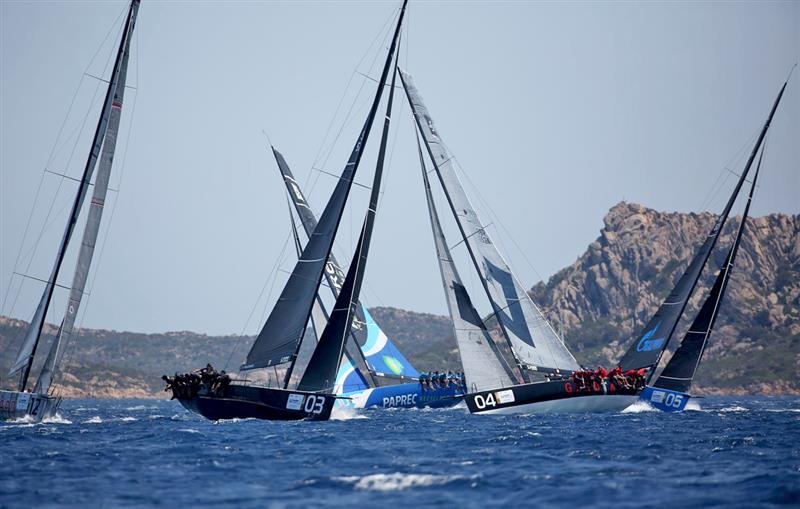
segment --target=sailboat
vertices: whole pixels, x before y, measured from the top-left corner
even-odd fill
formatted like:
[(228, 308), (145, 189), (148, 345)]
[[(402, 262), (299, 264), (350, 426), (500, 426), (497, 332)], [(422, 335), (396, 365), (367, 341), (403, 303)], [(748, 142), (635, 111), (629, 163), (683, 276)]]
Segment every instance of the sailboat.
[(429, 112), (410, 75), (401, 71), (401, 79), (413, 112), (417, 128), (456, 222), (463, 241), (493, 311), (489, 317), (497, 321), (505, 345), (513, 359), (506, 360), (500, 348), (489, 334), (484, 320), (479, 317), (466, 290), (460, 280), (447, 247), (430, 194), (424, 160), (421, 156), (431, 220), (443, 282), (466, 376), (467, 392), (464, 398), (471, 413), (493, 413), (595, 411), (614, 411), (624, 409), (637, 399), (638, 390), (604, 381), (593, 390), (581, 391), (568, 376), (580, 368), (574, 357), (534, 303), (495, 246), (471, 203), (455, 170), (455, 159), (445, 146)]
[[(357, 302), (352, 325), (346, 347), (346, 357), (342, 361), (335, 384), (335, 393), (349, 399), (339, 399), (336, 404), (355, 408), (380, 407), (422, 408), (427, 407), (439, 408), (453, 406), (459, 403), (462, 392), (460, 384), (449, 384), (443, 387), (426, 387), (419, 382), (420, 374), (375, 321), (364, 304)], [(287, 189), (289, 199), (300, 220), (305, 233), (309, 235), (315, 230), (317, 220), (298, 183), (295, 179), (284, 157), (275, 147), (270, 146)], [(344, 278), (344, 274), (332, 253), (325, 268), (325, 279), (334, 299), (338, 297)], [(311, 316), (315, 331), (321, 329), (314, 317), (326, 318), (327, 314), (319, 297)], [(290, 210), (293, 237), (298, 250), (302, 252), (302, 246), (293, 217)]]
[[(392, 65), (408, 0), (404, 0), (401, 9), (371, 107), (345, 167), (321, 216), (273, 308), (240, 369), (244, 371), (282, 365), (287, 366), (282, 388), (265, 387), (240, 381), (213, 388), (204, 384), (187, 391), (173, 389), (173, 395), (184, 407), (209, 419), (256, 418), (271, 420), (329, 420), (337, 396), (333, 393), (346, 341), (353, 322), (363, 280), (377, 209), (395, 88), (396, 68)], [(333, 244), (389, 75), (391, 70), (392, 75), (377, 162), (365, 219), (355, 251), (332, 311), (328, 317), (302, 375), (294, 388), (288, 388), (297, 363), (302, 339), (314, 307)]]
[[(709, 293), (677, 349), (653, 384), (646, 387), (641, 396), (642, 400), (663, 411), (672, 412), (684, 410), (692, 395), (688, 393), (717, 318), (745, 227), (763, 157), (763, 142), (786, 87), (785, 81), (778, 95), (749, 157), (739, 181), (722, 214), (717, 220), (710, 234), (676, 287), (647, 326), (639, 341), (632, 346), (621, 362), (622, 367), (648, 368), (651, 379), (661, 356), (693, 291), (685, 284), (691, 279), (691, 288), (695, 285), (714, 245), (721, 232), (722, 227), (760, 149), (761, 151), (741, 221), (730, 249)], [(677, 308), (679, 303), (680, 311), (670, 313), (669, 305)], [(660, 338), (659, 330), (669, 332)]]
[[(24, 337), (21, 347), (9, 372), (9, 376), (20, 375), (18, 391), (0, 391), (0, 419), (14, 419), (23, 418), (37, 421), (54, 416), (57, 412), (61, 401), (60, 397), (52, 393), (52, 384), (58, 370), (61, 348), (72, 334), (78, 310), (80, 306), (93, 256), (103, 212), (114, 156), (123, 103), (130, 47), (140, 1), (132, 0), (128, 12), (102, 108), (87, 161), (71, 209), (66, 227), (60, 242), (53, 267), (38, 305)], [(66, 253), (74, 232), (96, 167), (97, 174), (71, 286), (66, 310), (33, 389), (30, 389), (30, 376), (37, 350), (42, 338), (42, 332)]]

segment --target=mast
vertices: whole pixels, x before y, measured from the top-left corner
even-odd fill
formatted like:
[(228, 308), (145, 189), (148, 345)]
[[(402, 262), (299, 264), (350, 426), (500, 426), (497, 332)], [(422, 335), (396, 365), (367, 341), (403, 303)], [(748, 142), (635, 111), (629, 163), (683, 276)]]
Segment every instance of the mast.
[(442, 281), (466, 380), (471, 392), (513, 385), (517, 378), (493, 341), (483, 321), (473, 305), (470, 297), (460, 278), (446, 241), (433, 198), (427, 171), (418, 136), (417, 146), (431, 225)]
[[(639, 339), (631, 345), (619, 363), (624, 370), (656, 367), (669, 342), (699, 279), (703, 269), (720, 235), (731, 209), (746, 178), (767, 132), (788, 82), (783, 84), (753, 148), (737, 184), (726, 205), (706, 239), (667, 298), (644, 328)], [(648, 380), (653, 376), (654, 368), (648, 372)]]
[(298, 390), (315, 391), (329, 391), (331, 382), (335, 381), (348, 332), (351, 328), (354, 309), (357, 305), (364, 276), (377, 210), (389, 132), (397, 71), (394, 68), (387, 104), (382, 135), (368, 208), (358, 243), (344, 282), (329, 319), (310, 361), (306, 372), (298, 385)]
[(318, 223), (279, 298), (246, 358), (243, 370), (260, 368), (289, 362), (289, 372), (293, 370), (300, 339), (305, 329), (323, 274), (344, 209), (377, 111), (396, 48), (407, 0), (404, 0), (386, 60), (371, 108), (347, 163)]
[(113, 107), (114, 96), (122, 75), (124, 79), (123, 65), (127, 65), (126, 53), (138, 10), (140, 0), (132, 0), (116, 57), (110, 81), (94, 136), (93, 143), (84, 168), (79, 188), (72, 206), (66, 228), (61, 240), (53, 268), (16, 360), (9, 373), (13, 374), (22, 371), (19, 387), (19, 391), (24, 391), (26, 387), (48, 309), (69, 242), (74, 231), (100, 152), (101, 146), (106, 135)]
[(401, 79), (413, 111), (417, 126), (422, 137), (466, 246), (501, 329), (508, 343), (524, 381), (530, 382), (529, 371), (554, 372), (558, 373), (578, 369), (578, 363), (533, 302), (493, 243), (470, 201), (455, 171), (453, 157), (446, 148), (434, 124), (431, 116), (412, 80), (411, 76), (401, 71)]
[(735, 259), (745, 228), (764, 153), (762, 149), (742, 216), (734, 241), (716, 278), (713, 287), (679, 346), (654, 384), (655, 387), (684, 392), (688, 391), (697, 370), (706, 346), (718, 316), (720, 307), (728, 284)]

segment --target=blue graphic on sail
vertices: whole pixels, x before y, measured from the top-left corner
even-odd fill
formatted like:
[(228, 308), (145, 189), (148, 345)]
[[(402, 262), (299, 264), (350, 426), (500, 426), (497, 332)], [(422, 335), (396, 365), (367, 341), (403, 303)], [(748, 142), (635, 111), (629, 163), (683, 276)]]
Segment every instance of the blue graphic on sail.
[(335, 386), (335, 394), (342, 394), (362, 391), (370, 388), (361, 374), (355, 367), (347, 356), (343, 356), (336, 379)]
[(369, 367), (375, 372), (390, 375), (417, 378), (419, 373), (390, 340), (371, 316), (366, 307), (362, 305), (362, 311), (365, 318), (367, 330), (367, 341), (361, 348)]
[(656, 350), (661, 348), (665, 341), (666, 337), (662, 337), (654, 339), (652, 339), (658, 330), (662, 322), (659, 322), (655, 327), (643, 335), (638, 344), (636, 350), (639, 352), (651, 351)]

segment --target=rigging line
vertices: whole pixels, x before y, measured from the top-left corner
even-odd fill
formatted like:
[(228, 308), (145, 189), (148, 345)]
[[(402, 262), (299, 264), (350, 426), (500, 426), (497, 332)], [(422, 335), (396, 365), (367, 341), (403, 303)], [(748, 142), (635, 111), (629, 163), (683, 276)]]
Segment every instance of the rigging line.
[[(72, 97), (66, 113), (59, 128), (54, 142), (45, 164), (45, 170), (49, 167), (52, 162), (58, 147), (58, 142), (62, 135), (65, 127), (72, 111), (84, 80), (83, 76), (89, 69), (110, 35), (122, 15), (128, 9), (125, 6), (121, 11), (91, 58), (79, 80)], [(12, 270), (17, 271), (19, 262), (27, 239), (37, 202), (40, 196), (44, 180), (44, 172), (43, 172), (33, 200), (24, 231), (22, 240)], [(13, 277), (9, 279), (9, 284), (5, 293), (0, 310), (4, 310), (10, 293), (13, 281)], [(98, 83), (89, 110), (91, 112), (91, 105), (94, 103), (99, 87)], [(14, 299), (13, 309), (21, 291), (21, 284)], [(86, 123), (87, 113), (81, 126), (81, 131)], [(30, 268), (30, 260), (27, 266), (25, 272), (29, 272)], [(109, 55), (105, 68), (107, 69), (111, 56)], [(37, 240), (33, 248), (34, 252), (38, 244), (39, 240)], [(71, 138), (75, 133), (73, 132), (67, 140)], [(52, 209), (53, 202), (51, 202), (51, 207), (49, 213)], [(77, 139), (74, 146), (77, 146)]]
[(314, 166), (318, 162), (326, 141), (336, 119), (356, 72), (370, 52), (372, 48), (390, 24), (390, 22), (397, 16), (393, 12), (387, 19), (384, 24), (379, 30), (357, 63), (345, 87), (334, 114), (329, 123), (321, 145), (314, 159)]
[[(39, 235), (30, 252), (35, 253), (46, 230), (49, 225), (49, 221), (59, 193), (63, 185), (65, 179), (61, 178), (44, 220), (44, 225)], [(100, 88), (100, 82), (96, 87), (88, 108), (81, 124), (80, 131), (84, 130), (90, 114), (97, 99)], [(65, 168), (68, 168), (73, 158), (80, 140), (80, 135), (76, 139), (66, 163)], [(22, 285), (20, 284), (11, 305), (11, 310), (15, 307), (21, 292)], [(29, 258), (24, 272), (28, 273), (32, 264), (34, 256)], [(114, 53), (112, 50), (107, 59), (105, 69), (107, 69)], [(50, 161), (46, 167), (50, 165)]]
[[(739, 148), (723, 166), (719, 172), (723, 173), (727, 170), (730, 171), (730, 166), (738, 167), (741, 163), (746, 154), (746, 149), (751, 146), (761, 130), (756, 129), (744, 142)], [(729, 177), (726, 175), (724, 180), (715, 189), (714, 185), (710, 188), (698, 210), (704, 210), (711, 205), (711, 204), (725, 185)]]

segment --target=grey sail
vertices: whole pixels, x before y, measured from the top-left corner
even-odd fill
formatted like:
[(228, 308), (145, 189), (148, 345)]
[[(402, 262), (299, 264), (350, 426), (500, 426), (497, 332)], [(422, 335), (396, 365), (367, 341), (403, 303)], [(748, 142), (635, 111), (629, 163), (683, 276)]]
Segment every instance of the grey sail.
[(470, 202), (456, 173), (453, 157), (445, 146), (422, 99), (413, 82), (411, 76), (401, 71), (401, 78), (421, 134), (473, 262), (480, 276), (495, 316), (504, 334), (508, 339), (523, 375), (527, 379), (526, 370), (576, 370), (579, 365), (531, 299), (494, 245)]
[(67, 224), (61, 240), (55, 262), (46, 286), (15, 361), (10, 371), (11, 375), (21, 371), (23, 372), (20, 382), (20, 390), (24, 390), (27, 384), (30, 371), (54, 289), (64, 258), (86, 196), (108, 127), (113, 107), (114, 96), (122, 73), (123, 57), (130, 40), (139, 6), (139, 0), (133, 0), (130, 6), (111, 77), (93, 139), (93, 143), (84, 168), (79, 188), (72, 206)]
[(48, 392), (55, 372), (61, 345), (71, 336), (84, 292), (98, 236), (110, 180), (120, 122), (126, 82), (131, 36), (135, 22), (136, 10), (135, 8), (130, 23), (129, 35), (123, 46), (123, 55), (116, 88), (114, 93), (107, 127), (97, 168), (97, 174), (88, 214), (64, 317), (58, 332), (51, 345), (49, 353), (35, 386), (35, 392)]
[(407, 0), (403, 4), (373, 102), (361, 131), (341, 176), (312, 234), (268, 318), (247, 356), (243, 370), (260, 368), (293, 361), (301, 338), (305, 330), (342, 215), (383, 93), (396, 47)]
[(511, 370), (504, 361), (479, 314), (473, 305), (469, 295), (460, 278), (445, 239), (433, 198), (421, 148), (418, 146), (419, 155), (430, 219), (443, 285), (450, 314), (469, 392), (474, 392), (513, 385), (516, 378)]

